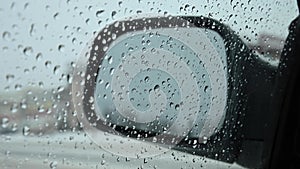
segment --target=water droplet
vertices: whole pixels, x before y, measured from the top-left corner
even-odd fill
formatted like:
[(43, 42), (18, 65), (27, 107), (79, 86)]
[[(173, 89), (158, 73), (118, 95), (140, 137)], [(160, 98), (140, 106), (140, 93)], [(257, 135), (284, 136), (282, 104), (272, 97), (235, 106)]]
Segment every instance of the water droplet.
[(110, 85), (110, 83), (108, 81), (105, 85), (105, 87), (107, 90)]
[(15, 78), (16, 77), (12, 74), (7, 74), (6, 76), (6, 80), (9, 82)]
[(73, 79), (71, 75), (68, 74), (67, 77), (67, 81), (70, 85), (72, 83), (72, 79)]
[(60, 68), (60, 66), (58, 65), (56, 65), (53, 70), (53, 73), (56, 74), (57, 74)]
[(42, 59), (42, 53), (38, 53), (36, 56), (36, 60), (38, 61)]
[(25, 70), (24, 68), (24, 73), (27, 74), (28, 74), (30, 70), (26, 68)]
[(15, 90), (21, 90), (22, 86), (21, 84), (16, 84), (15, 86)]
[(31, 24), (29, 32), (30, 36), (33, 36), (35, 32), (35, 28), (34, 30), (35, 25), (33, 24)]
[(53, 17), (54, 19), (58, 19), (59, 13), (58, 12), (54, 14)]
[(7, 128), (9, 123), (9, 119), (7, 117), (3, 117), (1, 121), (3, 122), (1, 123), (2, 125), (1, 124), (2, 128)]
[(112, 11), (111, 16), (114, 20), (114, 16), (115, 16), (117, 12), (116, 11)]
[(103, 51), (107, 51), (108, 50), (108, 46), (104, 46), (103, 49)]
[(58, 162), (56, 161), (52, 161), (49, 166), (50, 166), (51, 169), (56, 169), (57, 167)]
[(9, 41), (11, 38), (11, 33), (7, 31), (5, 31), (4, 33), (3, 31), (2, 37), (3, 39)]
[(100, 17), (100, 16), (104, 11), (105, 10), (100, 10), (96, 12), (96, 17)]
[(58, 86), (57, 88), (57, 92), (61, 92), (65, 90), (66, 89), (62, 86)]
[(64, 52), (65, 46), (61, 44), (58, 46), (58, 50), (61, 52)]
[(26, 56), (30, 56), (33, 52), (33, 51), (32, 47), (25, 47), (23, 51), (23, 52)]
[(157, 92), (159, 91), (160, 86), (159, 85), (155, 85), (154, 87), (154, 91)]
[(118, 5), (121, 6), (123, 2), (121, 0), (120, 2), (119, 0)]
[(74, 45), (77, 41), (77, 39), (76, 38), (72, 38), (72, 42)]
[(128, 50), (130, 52), (131, 52), (135, 49), (133, 47), (129, 47)]
[(208, 139), (205, 135), (203, 138), (203, 144), (206, 144), (208, 141)]
[(23, 129), (23, 134), (24, 136), (28, 136), (30, 133), (30, 128), (28, 126), (24, 126)]
[(110, 71), (110, 75), (113, 75), (114, 71), (114, 68), (111, 68)]
[(15, 122), (12, 126), (12, 131), (17, 131), (18, 129), (18, 124), (16, 123)]
[(206, 93), (209, 87), (207, 86), (204, 87), (204, 92)]
[(144, 80), (146, 83), (149, 82), (149, 78), (150, 79), (147, 75), (144, 79)]
[(108, 63), (111, 64), (112, 64), (113, 60), (112, 56), (111, 55), (108, 59)]
[(27, 108), (27, 104), (25, 102), (21, 102), (20, 105), (20, 106), (22, 109), (26, 109)]
[(137, 89), (136, 88), (132, 88), (131, 92), (137, 92)]
[(179, 104), (176, 104), (175, 106), (175, 110), (179, 110), (180, 107)]
[(10, 108), (11, 113), (16, 113), (18, 110), (18, 105), (17, 104), (13, 104)]
[(39, 84), (38, 82), (39, 87), (43, 88), (44, 87), (44, 83), (40, 81)]
[(112, 39), (115, 40), (117, 36), (115, 33), (112, 33)]
[(85, 21), (87, 25), (90, 23), (90, 19), (88, 19), (90, 18), (86, 19), (86, 21)]
[(51, 65), (53, 63), (50, 61), (46, 61), (45, 64), (45, 65), (48, 69)]
[(185, 50), (185, 46), (183, 44), (181, 47), (182, 52), (183, 51)]
[(42, 105), (38, 107), (38, 112), (41, 113), (45, 112), (44, 106)]
[(157, 138), (155, 137), (154, 136), (152, 142), (157, 142)]

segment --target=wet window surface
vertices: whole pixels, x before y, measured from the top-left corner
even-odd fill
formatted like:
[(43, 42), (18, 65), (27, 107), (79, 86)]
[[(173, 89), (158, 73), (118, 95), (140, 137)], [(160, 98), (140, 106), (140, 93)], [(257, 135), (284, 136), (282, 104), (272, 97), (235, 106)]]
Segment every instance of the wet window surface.
[(128, 1), (95, 1), (83, 2), (70, 0), (64, 1), (7, 1), (1, 0), (0, 4), (0, 68), (0, 168), (52, 168), (174, 168), (260, 168), (264, 137), (263, 128), (269, 121), (267, 110), (278, 64), (291, 21), (299, 14), (295, 0), (262, 2), (257, 0), (235, 1), (157, 1), (132, 0)]

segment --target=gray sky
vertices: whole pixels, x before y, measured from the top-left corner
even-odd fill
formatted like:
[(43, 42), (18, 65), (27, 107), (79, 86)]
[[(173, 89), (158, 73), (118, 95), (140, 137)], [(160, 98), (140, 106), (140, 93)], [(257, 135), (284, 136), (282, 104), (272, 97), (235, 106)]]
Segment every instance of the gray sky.
[(263, 2), (260, 0), (229, 1), (225, 2), (222, 0), (191, 0), (187, 1), (173, 0), (159, 0), (150, 2), (142, 0), (130, 0), (122, 2), (110, 0), (96, 1), (71, 1), (68, 3), (65, 1), (46, 1), (32, 0), (27, 3), (23, 1), (12, 1), (0, 0), (0, 36), (0, 92), (4, 91), (5, 87), (9, 86), (9, 91), (14, 91), (15, 86), (19, 86), (26, 87), (31, 85), (35, 86), (40, 83), (46, 88), (57, 88), (58, 86), (66, 84), (66, 78), (61, 75), (66, 73), (69, 66), (79, 58), (86, 43), (92, 39), (94, 31), (99, 32), (105, 25), (121, 18), (134, 15), (151, 13), (153, 15), (160, 15), (166, 12), (171, 15), (200, 15), (209, 16), (215, 19), (220, 19), (234, 30), (238, 32), (241, 37), (246, 36), (254, 42), (258, 39), (254, 34), (266, 33), (278, 36), (284, 38), (287, 34), (287, 28), (292, 19), (297, 16), (296, 0), (277, 1), (273, 0), (267, 0)]

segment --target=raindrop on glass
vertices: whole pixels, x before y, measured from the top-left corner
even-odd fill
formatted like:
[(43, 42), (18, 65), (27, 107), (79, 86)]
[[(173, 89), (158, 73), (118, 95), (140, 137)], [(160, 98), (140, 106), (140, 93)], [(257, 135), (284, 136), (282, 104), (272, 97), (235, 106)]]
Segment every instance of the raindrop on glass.
[(108, 59), (108, 63), (111, 64), (112, 64), (113, 60), (112, 56), (111, 55)]
[(33, 52), (33, 51), (32, 47), (25, 47), (23, 51), (23, 52), (26, 56), (30, 56)]
[(23, 129), (23, 134), (24, 136), (28, 136), (30, 133), (30, 128), (28, 126), (24, 126)]
[(53, 17), (54, 19), (58, 19), (59, 13), (58, 12), (54, 14)]
[(50, 166), (51, 169), (56, 169), (57, 167), (58, 162), (56, 161), (52, 161), (49, 166)]
[(207, 92), (209, 87), (207, 86), (204, 87), (204, 92), (206, 93)]
[(96, 12), (96, 16), (98, 17), (102, 16), (101, 15), (104, 11), (105, 10), (100, 10)]
[(5, 31), (4, 33), (3, 31), (2, 37), (3, 39), (8, 41), (8, 39), (9, 41), (11, 37), (11, 33), (7, 31)]
[(146, 83), (149, 82), (149, 78), (150, 79), (147, 75), (144, 79), (144, 80)]
[(64, 52), (65, 46), (61, 44), (58, 46), (58, 50), (61, 52)]
[(7, 74), (6, 76), (6, 80), (9, 82), (14, 79), (15, 76), (12, 74)]
[(42, 53), (38, 53), (36, 56), (36, 60), (38, 61), (42, 59), (43, 55), (42, 57)]
[(57, 74), (60, 68), (60, 66), (58, 65), (56, 65), (53, 70), (53, 73), (56, 74)]
[(3, 128), (7, 128), (8, 127), (9, 119), (7, 117), (3, 117), (1, 121), (2, 121), (1, 126)]
[(159, 85), (155, 85), (154, 87), (154, 91), (157, 92), (159, 91), (160, 86)]
[(114, 16), (115, 16), (117, 12), (116, 11), (112, 11), (111, 16), (114, 20)]
[(50, 61), (46, 61), (45, 64), (45, 65), (48, 69), (51, 65), (53, 63)]

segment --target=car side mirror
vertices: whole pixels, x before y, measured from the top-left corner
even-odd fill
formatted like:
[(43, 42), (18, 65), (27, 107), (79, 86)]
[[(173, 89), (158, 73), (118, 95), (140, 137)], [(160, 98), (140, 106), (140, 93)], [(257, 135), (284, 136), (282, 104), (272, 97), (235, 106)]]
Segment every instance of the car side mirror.
[[(87, 47), (79, 61), (74, 73), (73, 98), (78, 118), (83, 128), (96, 143), (106, 150), (119, 155), (125, 155), (131, 157), (144, 157), (156, 155), (165, 152), (171, 148), (228, 162), (237, 161), (241, 151), (246, 132), (244, 124), (250, 118), (247, 108), (248, 83), (253, 77), (253, 66), (260, 62), (257, 57), (230, 28), (215, 20), (201, 16), (161, 16), (157, 17), (131, 18), (112, 23), (100, 31)], [(124, 147), (135, 146), (129, 150), (116, 147), (111, 139), (117, 137)], [(274, 68), (262, 65), (262, 68), (268, 70), (273, 74)], [(154, 151), (143, 151), (146, 146)]]

